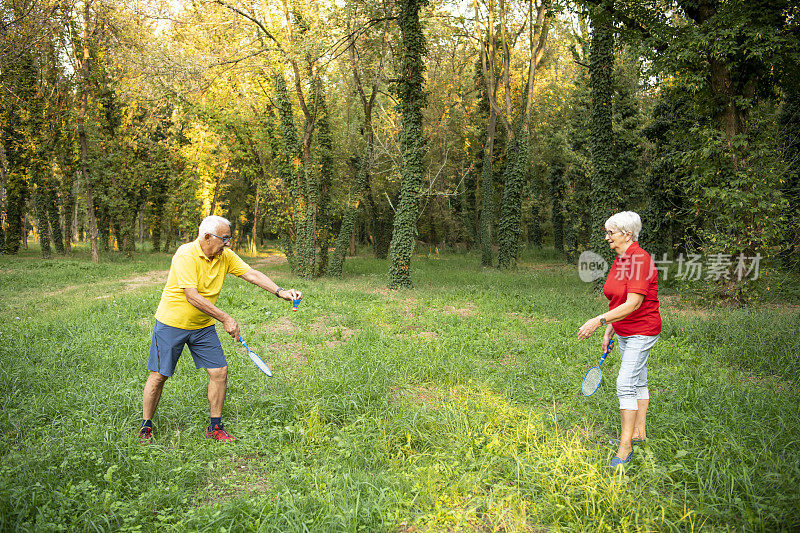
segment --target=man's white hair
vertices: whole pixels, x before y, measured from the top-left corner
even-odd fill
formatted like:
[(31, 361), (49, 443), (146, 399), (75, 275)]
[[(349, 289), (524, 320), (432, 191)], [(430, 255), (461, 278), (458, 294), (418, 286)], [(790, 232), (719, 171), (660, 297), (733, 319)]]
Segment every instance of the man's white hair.
[(198, 238), (203, 238), (205, 234), (217, 234), (219, 226), (223, 224), (227, 225), (230, 229), (230, 221), (222, 217), (214, 215), (212, 215), (203, 219), (199, 226)]
[(625, 211), (614, 214), (606, 220), (605, 225), (606, 230), (618, 230), (624, 232), (631, 232), (633, 241), (637, 241), (642, 227), (641, 217), (635, 212), (631, 211)]

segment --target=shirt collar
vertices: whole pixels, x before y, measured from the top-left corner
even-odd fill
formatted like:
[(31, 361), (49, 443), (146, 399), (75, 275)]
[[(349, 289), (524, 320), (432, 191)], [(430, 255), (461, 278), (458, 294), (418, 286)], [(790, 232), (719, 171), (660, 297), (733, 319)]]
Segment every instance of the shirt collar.
[(629, 259), (636, 251), (640, 249), (637, 241), (633, 241), (626, 251), (619, 257), (620, 261), (625, 261)]

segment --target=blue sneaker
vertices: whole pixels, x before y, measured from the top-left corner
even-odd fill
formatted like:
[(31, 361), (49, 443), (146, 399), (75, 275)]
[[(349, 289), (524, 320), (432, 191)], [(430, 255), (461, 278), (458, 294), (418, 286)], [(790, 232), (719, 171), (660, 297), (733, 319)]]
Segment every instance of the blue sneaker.
[(633, 451), (632, 450), (626, 459), (624, 459), (624, 460), (616, 456), (613, 457), (610, 463), (610, 468), (615, 468), (620, 465), (624, 467), (624, 466), (628, 464), (632, 457), (633, 453)]

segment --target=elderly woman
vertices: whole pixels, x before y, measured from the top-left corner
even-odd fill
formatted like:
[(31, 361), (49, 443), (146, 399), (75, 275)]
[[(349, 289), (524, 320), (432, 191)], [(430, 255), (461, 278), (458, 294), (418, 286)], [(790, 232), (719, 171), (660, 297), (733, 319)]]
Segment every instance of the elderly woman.
[(579, 339), (587, 339), (601, 326), (605, 327), (602, 348), (606, 350), (612, 337), (616, 332), (622, 360), (617, 381), (617, 394), (620, 406), (621, 428), (619, 447), (611, 463), (612, 467), (627, 464), (633, 455), (632, 445), (646, 439), (646, 415), (649, 404), (649, 396), (647, 374), (647, 362), (650, 351), (657, 341), (662, 328), (658, 297), (657, 273), (651, 256), (638, 245), (638, 238), (642, 225), (638, 213), (627, 211), (612, 215), (605, 223), (606, 235), (605, 239), (617, 255), (610, 269), (603, 290), (604, 295), (609, 299), (609, 311), (590, 319), (583, 324), (578, 333)]

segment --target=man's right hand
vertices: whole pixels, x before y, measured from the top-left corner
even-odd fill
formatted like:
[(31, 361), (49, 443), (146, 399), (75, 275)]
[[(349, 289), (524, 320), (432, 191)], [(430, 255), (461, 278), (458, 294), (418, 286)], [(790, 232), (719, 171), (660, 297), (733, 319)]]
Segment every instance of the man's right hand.
[(225, 330), (235, 341), (239, 341), (239, 335), (240, 333), (238, 324), (232, 317), (228, 316), (223, 322), (223, 326)]

